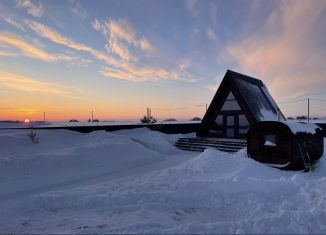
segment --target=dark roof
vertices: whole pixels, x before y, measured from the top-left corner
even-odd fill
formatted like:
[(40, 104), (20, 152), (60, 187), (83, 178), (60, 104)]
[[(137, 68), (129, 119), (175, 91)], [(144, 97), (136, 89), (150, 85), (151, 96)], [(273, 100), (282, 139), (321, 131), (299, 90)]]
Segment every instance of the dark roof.
[[(231, 83), (237, 89), (243, 100), (246, 105), (254, 117), (256, 121), (262, 121), (277, 120), (277, 110), (279, 110), (278, 106), (273, 99), (264, 83), (261, 80), (245, 75), (229, 70), (228, 69), (224, 78), (225, 79), (229, 79)], [(282, 120), (286, 120), (283, 115), (280, 111), (280, 116)]]

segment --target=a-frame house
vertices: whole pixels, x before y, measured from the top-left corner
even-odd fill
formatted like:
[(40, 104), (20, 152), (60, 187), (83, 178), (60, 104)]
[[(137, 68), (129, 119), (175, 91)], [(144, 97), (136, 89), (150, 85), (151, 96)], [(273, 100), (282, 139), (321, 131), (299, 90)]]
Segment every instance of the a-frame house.
[(197, 136), (204, 137), (231, 138), (238, 138), (242, 139), (246, 138), (249, 127), (254, 123), (258, 121), (285, 120), (284, 114), (283, 115), (262, 81), (233, 71), (229, 70), (228, 69), (209, 107), (205, 115), (197, 132)]

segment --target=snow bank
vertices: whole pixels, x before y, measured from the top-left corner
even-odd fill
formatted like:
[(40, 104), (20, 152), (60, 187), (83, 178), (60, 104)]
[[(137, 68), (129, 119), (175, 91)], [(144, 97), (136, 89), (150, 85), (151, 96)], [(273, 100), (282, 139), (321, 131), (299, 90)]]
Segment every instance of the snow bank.
[[(246, 157), (246, 149), (234, 154), (230, 154), (211, 149), (195, 156), (190, 152), (180, 151), (171, 146), (177, 136), (170, 136), (142, 129), (108, 133), (96, 132), (78, 137), (77, 144), (69, 143), (75, 147), (79, 145), (85, 148), (75, 156), (73, 151), (64, 156), (91, 157), (88, 148), (105, 154), (101, 151), (114, 151), (122, 158), (128, 159), (140, 153), (139, 159), (149, 160), (163, 158), (156, 166), (156, 170), (143, 168), (141, 174), (130, 175), (126, 172), (120, 177), (86, 185), (74, 185), (31, 194), (0, 210), (0, 226), (4, 232), (21, 233), (106, 233), (174, 233), (192, 234), (202, 233), (326, 233), (326, 162), (323, 157), (315, 172), (286, 172), (266, 166)], [(189, 158), (171, 166), (164, 166), (163, 162), (180, 157), (180, 152)], [(97, 158), (98, 164), (105, 162), (102, 158)], [(60, 157), (61, 161), (65, 164), (65, 157)], [(67, 131), (62, 137), (71, 133)], [(108, 149), (102, 146), (108, 144)], [(120, 167), (128, 163), (124, 162)]]
[(283, 123), (287, 125), (291, 130), (294, 134), (301, 132), (313, 134), (315, 134), (317, 129), (321, 129), (320, 130), (322, 129), (315, 124), (313, 123), (304, 123), (296, 122), (290, 121), (292, 122), (287, 121), (283, 121)]

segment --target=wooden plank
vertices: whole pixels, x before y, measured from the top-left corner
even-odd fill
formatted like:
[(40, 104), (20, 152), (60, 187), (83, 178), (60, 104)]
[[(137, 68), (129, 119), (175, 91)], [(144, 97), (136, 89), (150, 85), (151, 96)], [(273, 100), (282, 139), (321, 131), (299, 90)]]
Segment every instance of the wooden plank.
[(176, 142), (175, 145), (178, 146), (187, 146), (202, 147), (200, 146), (207, 147), (213, 147), (217, 148), (230, 149), (239, 150), (244, 148), (245, 147), (233, 146), (218, 145), (214, 144), (206, 144), (194, 143), (188, 144), (190, 143), (182, 143)]
[(177, 140), (177, 143), (194, 144), (210, 144), (223, 146), (238, 147), (243, 148), (247, 146), (248, 145), (242, 145), (230, 143), (215, 142), (201, 141), (189, 141), (181, 140)]
[(193, 144), (189, 145), (185, 144), (180, 144), (176, 143), (175, 146), (189, 147), (192, 148), (190, 147), (204, 148), (208, 148), (210, 147), (219, 149), (223, 150), (238, 151), (244, 148), (232, 148), (225, 146), (208, 145)]
[(246, 141), (238, 141), (234, 139), (229, 139), (231, 140), (226, 139), (222, 139), (210, 138), (189, 138), (186, 137), (182, 138), (178, 138), (182, 140), (199, 141), (208, 141), (219, 142), (228, 143), (232, 142), (230, 143), (246, 144), (248, 142)]

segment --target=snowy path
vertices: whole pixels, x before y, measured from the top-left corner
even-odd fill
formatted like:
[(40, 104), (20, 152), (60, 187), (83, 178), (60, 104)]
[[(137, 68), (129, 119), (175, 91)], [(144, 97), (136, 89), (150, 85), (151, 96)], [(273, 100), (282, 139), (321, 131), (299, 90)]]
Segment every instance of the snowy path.
[[(87, 134), (68, 132), (39, 132), (42, 142), (36, 147), (25, 141), (26, 135), (22, 133), (0, 133), (1, 146), (3, 150), (0, 154), (0, 183), (1, 189), (0, 212), (0, 233), (86, 233), (173, 233), (215, 233), (326, 233), (326, 158), (322, 158), (315, 172), (286, 172), (271, 168), (247, 158), (245, 150), (233, 155), (210, 149), (201, 154), (181, 151), (175, 148), (172, 144), (177, 137), (149, 131), (145, 129), (110, 133), (98, 132)], [(16, 190), (24, 190), (24, 194), (8, 197)], [(49, 183), (42, 185), (42, 178)], [(24, 182), (29, 184), (21, 188)]]

